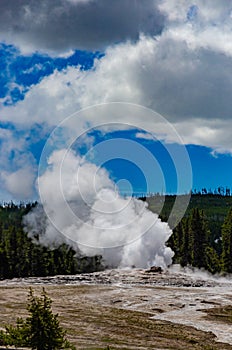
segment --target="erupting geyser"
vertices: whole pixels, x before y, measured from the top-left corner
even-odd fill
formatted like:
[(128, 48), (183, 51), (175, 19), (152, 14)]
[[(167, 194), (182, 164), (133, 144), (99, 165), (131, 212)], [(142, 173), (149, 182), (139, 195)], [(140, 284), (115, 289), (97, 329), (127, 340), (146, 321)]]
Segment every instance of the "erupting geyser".
[(49, 166), (39, 178), (38, 183), (43, 209), (37, 207), (25, 217), (25, 224), (30, 236), (40, 234), (40, 243), (51, 246), (65, 242), (70, 244), (82, 254), (90, 256), (101, 254), (107, 265), (114, 267), (134, 267), (146, 268), (153, 265), (165, 267), (171, 263), (174, 253), (165, 243), (172, 233), (168, 225), (160, 220), (157, 215), (148, 210), (146, 203), (133, 198), (125, 198), (121, 196), (106, 170), (100, 168), (77, 155), (72, 151), (61, 150), (53, 152), (48, 161)]

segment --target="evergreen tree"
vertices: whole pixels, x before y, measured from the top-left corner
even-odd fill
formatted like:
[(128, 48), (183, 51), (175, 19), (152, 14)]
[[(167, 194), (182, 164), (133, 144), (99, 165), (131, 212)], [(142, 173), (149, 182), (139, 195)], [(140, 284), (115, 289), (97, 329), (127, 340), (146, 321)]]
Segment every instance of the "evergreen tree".
[(213, 274), (220, 272), (221, 269), (219, 256), (218, 255), (214, 248), (207, 246), (205, 252), (206, 266), (205, 266), (207, 270)]
[(175, 252), (175, 254), (174, 258), (176, 263), (179, 263), (180, 259), (182, 255), (183, 236), (183, 224), (181, 221), (174, 229), (172, 234), (168, 242), (169, 247)]
[(190, 243), (189, 224), (189, 219), (184, 219), (182, 225), (183, 237), (181, 249), (180, 265), (183, 266), (185, 266), (192, 263), (192, 257), (190, 247)]
[(33, 206), (32, 204), (22, 205), (24, 204), (17, 205), (10, 203), (0, 207), (0, 279), (17, 277), (38, 276), (45, 276), (59, 274), (72, 274), (100, 270), (103, 268), (102, 261), (100, 256), (96, 257), (85, 258), (86, 262), (87, 263), (83, 264), (83, 257), (78, 257), (75, 250), (65, 244), (61, 244), (60, 246), (51, 248), (45, 247), (39, 244), (39, 237), (31, 239), (23, 229), (22, 220), (23, 216), (29, 212)]
[(191, 265), (199, 268), (203, 267), (206, 268), (206, 260), (205, 253), (208, 242), (209, 234), (210, 234), (205, 217), (203, 211), (201, 213), (198, 208), (194, 208), (191, 213), (191, 215), (189, 219), (189, 247), (191, 251)]
[(0, 340), (3, 345), (12, 345), (16, 346), (29, 347), (36, 350), (47, 350), (70, 349), (76, 349), (65, 337), (66, 333), (59, 324), (58, 315), (53, 313), (51, 307), (52, 300), (47, 295), (45, 289), (43, 288), (41, 297), (36, 297), (32, 289), (30, 287), (28, 301), (28, 308), (29, 315), (25, 320), (18, 318), (16, 327), (10, 326), (6, 326), (6, 332), (1, 331), (0, 336)]
[(222, 258), (221, 256), (222, 264), (222, 271), (230, 273), (232, 273), (232, 208), (231, 208), (228, 213), (227, 217), (226, 217), (222, 226)]

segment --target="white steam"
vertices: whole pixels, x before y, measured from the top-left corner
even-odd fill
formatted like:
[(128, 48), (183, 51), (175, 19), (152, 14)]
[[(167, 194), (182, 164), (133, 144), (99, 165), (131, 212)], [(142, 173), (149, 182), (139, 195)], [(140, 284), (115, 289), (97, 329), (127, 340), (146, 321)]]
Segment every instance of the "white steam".
[(39, 178), (39, 189), (44, 211), (48, 217), (46, 218), (40, 208), (36, 208), (25, 217), (26, 228), (31, 236), (43, 232), (40, 236), (40, 243), (51, 246), (66, 242), (70, 243), (81, 254), (91, 256), (98, 254), (102, 255), (106, 265), (114, 267), (128, 267), (132, 266), (144, 268), (153, 265), (165, 267), (172, 263), (173, 251), (164, 244), (172, 233), (168, 225), (160, 220), (157, 215), (148, 210), (146, 203), (132, 198), (125, 198), (120, 196), (118, 190), (106, 171), (87, 161), (71, 152), (62, 150), (53, 152), (48, 161), (49, 166)]

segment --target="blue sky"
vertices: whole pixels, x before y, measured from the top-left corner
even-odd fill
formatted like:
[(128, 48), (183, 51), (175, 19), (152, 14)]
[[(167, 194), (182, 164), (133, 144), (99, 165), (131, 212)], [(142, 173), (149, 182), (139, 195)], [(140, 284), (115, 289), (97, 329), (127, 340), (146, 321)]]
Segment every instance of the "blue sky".
[[(109, 126), (107, 131), (99, 131), (100, 127), (83, 135), (73, 147), (83, 157), (105, 168), (122, 193), (144, 193), (148, 192), (187, 193), (191, 188), (182, 178), (179, 187), (176, 165), (170, 154), (170, 150), (182, 149), (188, 153), (192, 168), (192, 189), (201, 190), (201, 188), (214, 189), (220, 186), (232, 188), (232, 143), (231, 138), (232, 122), (231, 90), (232, 50), (227, 40), (231, 37), (231, 18), (232, 8), (227, 1), (222, 1), (213, 7), (212, 1), (186, 1), (184, 5), (177, 1), (144, 1), (136, 2), (124, 1), (112, 2), (108, 0), (90, 1), (59, 0), (56, 4), (43, 0), (41, 9), (32, 1), (14, 4), (2, 2), (0, 8), (0, 143), (1, 150), (0, 161), (0, 200), (32, 200), (38, 197), (36, 182), (41, 152), (52, 130), (68, 116), (84, 108), (103, 103), (120, 102), (141, 105), (162, 115), (164, 124), (158, 125), (143, 117), (140, 123), (142, 130), (133, 126), (134, 119), (125, 117), (125, 123), (130, 122), (131, 127), (114, 130)], [(75, 128), (81, 133), (84, 125), (92, 126), (88, 117), (78, 119)], [(104, 124), (115, 122), (113, 114), (108, 113), (96, 117)], [(182, 141), (176, 142), (166, 128), (168, 122), (173, 126)], [(186, 165), (183, 160), (182, 168), (184, 174)], [(67, 135), (74, 131), (70, 129)]]
[(0, 98), (5, 98), (4, 105), (12, 105), (23, 99), (25, 95), (32, 85), (38, 84), (44, 77), (48, 76), (54, 72), (54, 70), (62, 71), (69, 66), (80, 66), (80, 69), (87, 70), (93, 66), (94, 59), (103, 56), (98, 52), (91, 52), (76, 50), (68, 57), (50, 57), (47, 55), (38, 53), (34, 53), (31, 55), (23, 55), (15, 46), (2, 43), (0, 45), (0, 55), (1, 59), (0, 64), (1, 71), (0, 76)]

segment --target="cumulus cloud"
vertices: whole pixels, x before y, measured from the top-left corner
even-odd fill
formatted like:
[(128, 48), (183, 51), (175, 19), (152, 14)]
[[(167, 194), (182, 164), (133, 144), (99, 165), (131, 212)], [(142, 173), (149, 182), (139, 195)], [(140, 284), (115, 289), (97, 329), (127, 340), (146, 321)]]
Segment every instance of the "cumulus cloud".
[[(196, 0), (194, 4), (190, 1), (133, 1), (125, 1), (91, 0), (41, 1), (39, 7), (37, 2), (24, 0), (20, 2), (10, 1), (0, 1), (0, 37), (7, 41), (17, 44), (24, 50), (39, 50), (63, 53), (75, 48), (105, 48), (105, 56), (95, 60), (93, 68), (85, 72), (78, 67), (69, 67), (61, 71), (55, 71), (30, 88), (23, 101), (19, 101), (16, 106), (1, 107), (1, 119), (7, 122), (17, 123), (17, 127), (29, 129), (35, 122), (41, 124), (44, 132), (61, 122), (72, 113), (95, 104), (119, 101), (140, 104), (158, 112), (174, 125), (185, 143), (208, 146), (218, 153), (232, 152), (231, 130), (232, 126), (232, 107), (231, 103), (232, 79), (231, 13), (232, 7), (229, 1)], [(14, 137), (11, 130), (1, 129), (1, 155), (0, 162), (3, 174), (17, 173), (22, 166), (28, 169), (34, 169), (34, 162), (23, 137)], [(166, 126), (152, 122), (141, 116), (140, 126), (168, 141), (174, 141), (170, 136), (165, 135)], [(69, 126), (70, 131), (80, 132), (88, 121), (88, 114), (83, 113), (75, 127)], [(116, 120), (113, 111), (99, 114), (97, 122), (108, 123)], [(14, 189), (10, 182), (6, 184), (9, 188)], [(129, 121), (133, 124), (134, 120), (132, 114)]]
[(106, 264), (112, 266), (126, 266), (146, 267), (156, 265), (165, 267), (171, 263), (173, 252), (165, 244), (172, 232), (167, 224), (161, 222), (157, 215), (148, 210), (146, 203), (132, 198), (121, 198), (115, 185), (110, 179), (108, 174), (104, 169), (100, 169), (96, 166), (75, 155), (72, 151), (68, 152), (64, 149), (53, 153), (48, 160), (49, 167), (39, 178), (39, 186), (43, 207), (47, 216), (45, 220), (40, 208), (36, 208), (25, 217), (26, 228), (30, 236), (43, 232), (40, 236), (40, 243), (47, 245), (59, 244), (62, 240), (71, 243), (81, 254), (90, 256), (101, 253)]
[(31, 130), (19, 128), (12, 125), (1, 125), (0, 130), (0, 184), (0, 194), (7, 200), (28, 200), (36, 197), (35, 188), (36, 172), (37, 168), (36, 161), (30, 149), (32, 144), (38, 142), (38, 138), (42, 136), (44, 132), (40, 127), (31, 127)]
[(104, 49), (107, 45), (116, 43), (126, 40), (137, 40), (140, 32), (151, 35), (155, 35), (161, 32), (164, 24), (164, 17), (157, 8), (156, 1), (152, 0), (148, 1), (144, 0), (135, 1), (127, 0), (119, 0), (115, 1), (105, 0), (76, 1), (64, 0), (53, 1), (47, 0), (41, 0), (38, 6), (38, 1), (33, 0), (13, 1), (14, 0), (6, 1), (4, 0), (0, 2), (0, 38), (7, 41), (18, 45), (24, 51), (30, 51), (35, 50), (63, 52), (74, 48), (95, 50), (98, 49)]
[(232, 47), (230, 38), (232, 33), (231, 25), (232, 17), (231, 18), (232, 8), (231, 3), (225, 0), (220, 1), (214, 0), (205, 0), (207, 1), (196, 0), (193, 5), (192, 0), (180, 1), (171, 1), (164, 0), (159, 3), (159, 8), (166, 16), (167, 21), (165, 30), (168, 34), (171, 37), (175, 40), (186, 42), (188, 46), (195, 50), (201, 48), (203, 48), (218, 52), (231, 56), (232, 54)]
[[(28, 123), (45, 121), (54, 126), (70, 114), (82, 108), (101, 103), (119, 101), (140, 104), (153, 109), (162, 115), (177, 128), (186, 143), (200, 144), (215, 148), (222, 146), (231, 150), (232, 146), (229, 138), (223, 136), (224, 125), (231, 127), (232, 106), (230, 99), (230, 92), (232, 88), (232, 77), (229, 73), (232, 69), (232, 60), (229, 56), (203, 48), (194, 49), (189, 47), (185, 41), (175, 40), (165, 31), (158, 40), (142, 35), (137, 43), (122, 43), (107, 49), (104, 58), (96, 59), (93, 69), (88, 71), (82, 71), (78, 68), (70, 67), (61, 72), (56, 71), (51, 75), (45, 78), (38, 84), (30, 89), (24, 101), (18, 102), (17, 106), (10, 108), (4, 108), (2, 112), (3, 119), (12, 121), (17, 120), (22, 123)], [(150, 132), (156, 131), (154, 124), (147, 125), (145, 117), (143, 121)], [(102, 122), (108, 122), (112, 121), (108, 114), (102, 117)], [(202, 133), (203, 129), (208, 131)]]
[(194, 2), (190, 0), (177, 1), (161, 0), (158, 6), (161, 11), (165, 14), (170, 23), (175, 23), (187, 20), (189, 16), (190, 10), (194, 8), (196, 9), (195, 14), (199, 16), (206, 21), (211, 22), (215, 21), (219, 22), (230, 14), (232, 6), (227, 0), (223, 0), (219, 1), (215, 0), (195, 0)]
[(8, 172), (2, 171), (1, 174), (1, 179), (3, 182), (5, 189), (10, 193), (12, 197), (10, 198), (21, 200), (29, 200), (33, 197), (34, 193), (35, 173), (33, 168), (29, 167), (25, 168), (25, 165), (24, 167), (14, 172)]
[[(151, 36), (159, 34), (164, 30), (176, 29), (177, 36), (186, 38), (192, 34), (192, 40), (200, 43), (203, 38), (202, 46), (207, 42), (216, 46), (223, 44), (217, 38), (226, 38), (231, 32), (231, 12), (232, 8), (230, 2), (226, 0), (219, 1), (215, 0), (197, 0), (193, 2), (189, 0), (182, 1), (154, 0), (120, 0), (116, 1), (106, 0), (62, 0), (54, 1), (42, 0), (39, 7), (37, 2), (33, 0), (24, 0), (19, 2), (2, 0), (0, 5), (1, 33), (4, 40), (19, 44), (25, 50), (42, 50), (49, 51), (53, 50), (64, 51), (71, 48), (87, 48), (94, 49), (129, 39), (137, 40), (140, 32)], [(229, 42), (222, 41), (224, 45), (229, 45)], [(214, 40), (213, 33), (217, 36)]]

